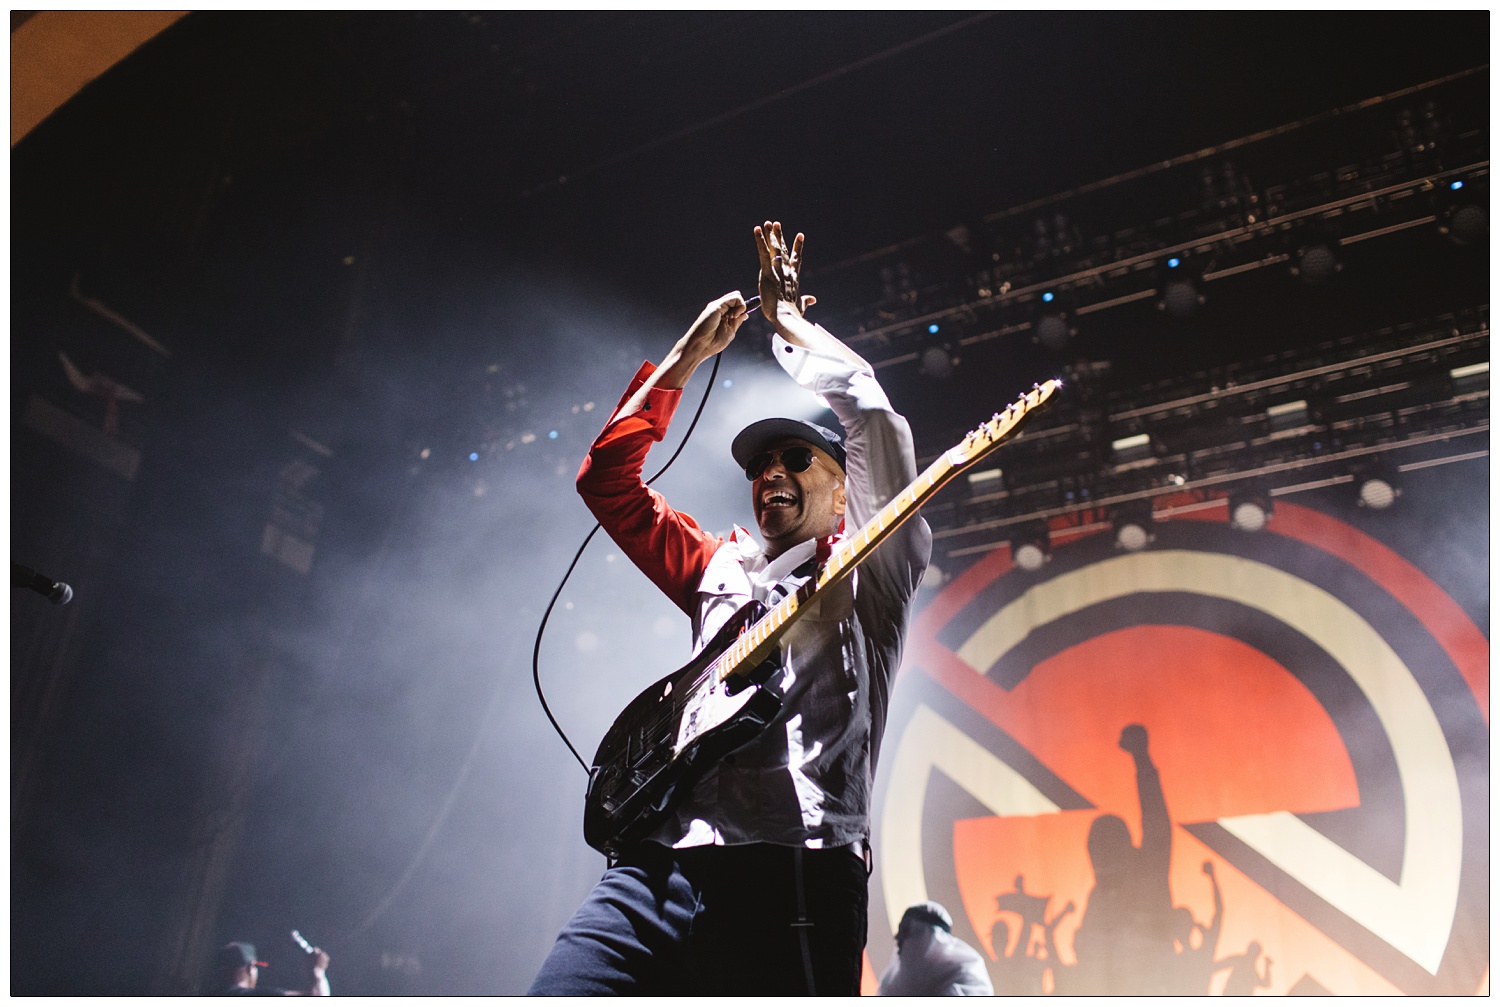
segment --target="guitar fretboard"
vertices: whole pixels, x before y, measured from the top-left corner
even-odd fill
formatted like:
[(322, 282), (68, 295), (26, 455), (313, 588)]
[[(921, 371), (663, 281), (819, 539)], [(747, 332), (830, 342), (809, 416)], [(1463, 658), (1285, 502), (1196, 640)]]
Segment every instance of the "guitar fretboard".
[(951, 479), (990, 453), (1017, 428), (1022, 420), (1054, 393), (1061, 384), (1054, 379), (1026, 394), (965, 437), (957, 447), (943, 454), (856, 532), (833, 551), (819, 575), (772, 608), (739, 636), (714, 664), (714, 673), (719, 681), (754, 670), (767, 659), (785, 631), (816, 594), (848, 577), (862, 560)]

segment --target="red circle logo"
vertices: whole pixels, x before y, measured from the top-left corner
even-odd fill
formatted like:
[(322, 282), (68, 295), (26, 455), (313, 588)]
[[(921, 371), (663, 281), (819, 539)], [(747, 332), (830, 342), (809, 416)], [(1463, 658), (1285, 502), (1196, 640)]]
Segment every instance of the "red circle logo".
[(1052, 562), (1035, 574), (1012, 568), (1007, 549), (994, 551), (948, 585), (915, 620), (882, 749), (874, 825), (877, 868), (872, 889), (872, 969), (891, 952), (879, 932), (909, 905), (932, 898), (950, 908), (956, 933), (988, 956), (997, 993), (1205, 994), (1209, 993), (1468, 994), (1487, 988), (1487, 640), (1457, 604), (1406, 559), (1341, 521), (1307, 508), (1279, 502), (1272, 523), (1258, 535), (1229, 530), (1223, 509), (1160, 524), (1151, 549), (1123, 554), (1098, 535), (1055, 548)]

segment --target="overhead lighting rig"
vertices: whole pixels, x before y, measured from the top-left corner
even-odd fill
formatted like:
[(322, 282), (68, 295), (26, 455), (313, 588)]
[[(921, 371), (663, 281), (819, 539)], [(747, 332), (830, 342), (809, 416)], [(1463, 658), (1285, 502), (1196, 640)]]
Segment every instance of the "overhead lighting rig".
[[(1169, 498), (1220, 499), (1233, 495), (1231, 519), (1246, 532), (1265, 524), (1275, 497), (1344, 483), (1363, 491), (1363, 506), (1378, 509), (1397, 500), (1404, 473), (1488, 455), (1488, 324), (1483, 312), (1434, 319), (1427, 326), (1396, 326), (1355, 339), (1333, 341), (1253, 368), (1201, 373), (1168, 386), (1108, 395), (1101, 422), (1081, 422), (1082, 404), (1065, 398), (1035, 420), (1023, 438), (1002, 446), (997, 457), (1005, 472), (1004, 492), (978, 492), (939, 499), (925, 509), (940, 548), (950, 555), (977, 553), (1006, 541), (1035, 522), (1089, 521), (1088, 514), (1107, 513), (1118, 530), (1119, 507)], [(1260, 510), (1260, 524), (1245, 504)]]
[[(819, 271), (819, 283), (826, 289), (844, 274), (856, 288), (871, 290), (869, 273), (879, 274), (880, 304), (845, 299), (853, 308), (836, 323), (856, 347), (877, 347), (885, 356), (860, 348), (878, 366), (922, 359), (919, 347), (932, 341), (929, 330), (964, 312), (972, 321), (970, 343), (1029, 326), (1038, 342), (1055, 351), (1069, 344), (1083, 316), (1150, 298), (1176, 317), (1192, 316), (1219, 280), (1275, 265), (1291, 272), (1309, 287), (1327, 284), (1343, 269), (1348, 247), (1420, 227), (1436, 227), (1456, 242), (1482, 246), (1487, 236), (1488, 130), (1487, 77), (1477, 69), (1400, 94), (1374, 99), (984, 217), (963, 227), (963, 243), (946, 232), (908, 241)], [(1403, 145), (1391, 123), (1398, 107), (1418, 92), (1451, 110), (1443, 128), (1412, 146)], [(1230, 163), (1229, 150), (1239, 162), (1277, 163), (1276, 150), (1288, 164), (1305, 165), (1314, 149), (1339, 168), (1301, 175), (1257, 189)], [(1140, 206), (1174, 204), (1180, 209), (1145, 223), (1128, 218)], [(1094, 221), (1093, 238), (1078, 229), (1079, 220)], [(1215, 182), (1212, 193), (1204, 189), (1203, 171)]]

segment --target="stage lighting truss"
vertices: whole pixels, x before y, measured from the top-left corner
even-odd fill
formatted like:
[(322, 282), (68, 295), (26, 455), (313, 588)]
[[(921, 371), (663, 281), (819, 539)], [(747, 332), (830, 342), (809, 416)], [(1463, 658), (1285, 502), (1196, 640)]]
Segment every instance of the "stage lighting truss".
[[(1378, 509), (1399, 500), (1402, 473), (1488, 456), (1488, 324), (1483, 310), (1332, 342), (1252, 367), (1206, 372), (1176, 383), (1104, 396), (1104, 415), (1087, 418), (1084, 411), (1100, 407), (1064, 398), (1027, 428), (1027, 436), (1004, 446), (998, 456), (1006, 474), (970, 484), (970, 494), (933, 503), (926, 512), (939, 548), (949, 556), (977, 554), (1008, 540), (1030, 522), (1118, 531), (1130, 513), (1120, 507), (1159, 500), (1197, 500), (1193, 506), (1224, 506), (1224, 497), (1233, 494), (1228, 518), (1245, 532), (1264, 526), (1274, 497), (1343, 484), (1364, 492), (1363, 507)], [(1139, 532), (1128, 532), (1120, 547), (1149, 543), (1150, 525), (1137, 521)], [(1254, 504), (1260, 518), (1240, 504)]]
[[(1287, 269), (1311, 287), (1331, 282), (1341, 270), (1345, 247), (1434, 224), (1453, 241), (1481, 248), (1487, 240), (1488, 92), (1484, 75), (1477, 73), (1436, 85), (1424, 98), (1442, 101), (1456, 126), (1440, 137), (1426, 139), (1415, 152), (1394, 142), (1387, 105), (1366, 102), (1335, 119), (1320, 116), (1219, 147), (1261, 148), (1261, 174), (1274, 169), (1277, 143), (1286, 147), (1285, 164), (1306, 164), (1303, 146), (1308, 139), (1356, 148), (1362, 123), (1366, 150), (1392, 144), (1388, 153), (1241, 193), (1243, 198), (1203, 201), (1197, 179), (1202, 170), (1217, 172), (1228, 163), (1211, 149), (1171, 163), (1146, 167), (1048, 198), (997, 212), (965, 226), (963, 243), (946, 231), (907, 241), (887, 252), (861, 256), (828, 268), (825, 286), (844, 273), (854, 290), (883, 290), (909, 261), (911, 275), (925, 278), (901, 297), (884, 296), (878, 305), (849, 298), (850, 315), (833, 323), (858, 347), (867, 344), (879, 350), (876, 366), (922, 360), (922, 349), (933, 342), (930, 331), (965, 313), (975, 320), (965, 346), (1030, 327), (1037, 342), (1053, 350), (1069, 346), (1081, 317), (1149, 298), (1167, 315), (1187, 319), (1201, 309), (1216, 280), (1271, 266)], [(1175, 199), (1180, 210), (1134, 225), (1119, 216), (1122, 206), (1170, 204)], [(1109, 219), (1091, 238), (1070, 222)], [(1058, 214), (1070, 220), (1067, 241), (1052, 240)], [(1033, 233), (1037, 221), (1049, 222), (1045, 249)], [(977, 255), (980, 247), (1014, 249), (1010, 254)]]
[[(1483, 248), (1487, 236), (1488, 72), (1484, 68), (1424, 87), (1421, 99), (1445, 102), (1454, 129), (1411, 148), (1391, 140), (1391, 105), (1372, 101), (1092, 184), (971, 221), (960, 241), (945, 232), (831, 266), (823, 272), (825, 290), (845, 277), (851, 290), (871, 289), (876, 274), (908, 259), (922, 280), (895, 303), (863, 304), (856, 294), (846, 318), (829, 322), (878, 367), (936, 363), (924, 350), (944, 341), (971, 352), (981, 341), (1028, 336), (1043, 345), (1069, 347), (1078, 318), (1145, 300), (1167, 311), (1166, 283), (1181, 275), (1193, 281), (1173, 294), (1173, 304), (1190, 314), (1217, 280), (1271, 267), (1293, 271), (1307, 285), (1332, 281), (1348, 247), (1421, 228), (1439, 228), (1452, 239)], [(1115, 508), (1128, 502), (1179, 497), (1222, 508), (1228, 492), (1253, 484), (1276, 496), (1351, 483), (1350, 465), (1377, 454), (1396, 460), (1404, 471), (1488, 456), (1488, 305), (1444, 316), (1402, 324), (1141, 389), (1109, 391), (1098, 381), (1091, 400), (1061, 399), (997, 456), (1006, 478), (935, 502), (925, 509), (939, 547), (949, 556), (977, 554), (1010, 540), (1019, 525), (1042, 519), (1057, 527), (1109, 529)], [(1195, 181), (1203, 169), (1217, 170), (1228, 146), (1264, 180), (1278, 163), (1304, 165), (1312, 140), (1359, 153), (1335, 170), (1292, 176), (1231, 200), (1200, 200)], [(1034, 222), (1060, 213), (1096, 228), (1032, 250)], [(1135, 206), (1171, 207), (1175, 198), (1181, 212), (1153, 213), (1148, 223), (1121, 216)], [(1066, 326), (1037, 331), (1043, 313), (1062, 307)], [(938, 451), (963, 431), (931, 432)], [(949, 331), (962, 318), (962, 338)]]
[[(977, 283), (970, 276), (924, 287), (921, 302), (912, 302), (909, 317), (894, 317), (884, 309), (861, 307), (840, 323), (856, 333), (849, 341), (857, 347), (872, 343), (885, 353), (876, 366), (921, 359), (921, 347), (930, 342), (929, 328), (963, 315), (973, 320), (966, 345), (1004, 337), (1029, 326), (1036, 342), (1056, 352), (1072, 344), (1082, 317), (1150, 298), (1162, 314), (1186, 322), (1203, 309), (1213, 282), (1280, 263), (1310, 288), (1329, 284), (1343, 271), (1343, 247), (1402, 233), (1415, 226), (1435, 226), (1454, 243), (1482, 247), (1487, 239), (1488, 223), (1483, 180), (1468, 183), (1462, 202), (1444, 199), (1441, 208), (1420, 197), (1446, 186), (1456, 171), (1401, 180), (1374, 191), (1364, 190), (1305, 207), (1295, 203), (1252, 224), (1223, 221), (1223, 228), (1186, 242), (1152, 235), (1159, 223), (1104, 236), (1081, 245), (1085, 253), (1071, 261), (1017, 264), (1008, 280)], [(1310, 225), (1306, 221), (1327, 217), (1338, 223)], [(1487, 162), (1476, 162), (1462, 170), (1487, 169)]]

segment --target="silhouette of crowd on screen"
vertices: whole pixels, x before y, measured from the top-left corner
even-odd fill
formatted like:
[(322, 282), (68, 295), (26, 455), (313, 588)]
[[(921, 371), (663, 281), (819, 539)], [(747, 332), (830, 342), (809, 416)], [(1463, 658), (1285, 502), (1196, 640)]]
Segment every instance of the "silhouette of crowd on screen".
[(1135, 846), (1127, 823), (1117, 815), (1103, 813), (1091, 823), (1086, 846), (1095, 879), (1073, 939), (1074, 965), (1061, 962), (1055, 940), (1056, 927), (1078, 909), (1071, 900), (1054, 912), (1050, 895), (1027, 892), (1024, 874), (1016, 876), (1013, 890), (998, 894), (995, 904), (1002, 914), (990, 932), (993, 961), (990, 967), (996, 995), (1098, 995), (1102, 994), (1175, 995), (1207, 994), (1216, 975), (1227, 970), (1223, 995), (1248, 995), (1271, 984), (1272, 961), (1255, 940), (1241, 954), (1217, 957), (1225, 910), (1222, 891), (1211, 861), (1205, 860), (1201, 869), (1211, 893), (1213, 911), (1207, 923), (1200, 922), (1189, 907), (1174, 904), (1169, 879), (1173, 829), (1158, 771), (1150, 757), (1148, 733), (1142, 725), (1132, 724), (1123, 729), (1118, 746), (1134, 759), (1141, 820), (1141, 844)]

